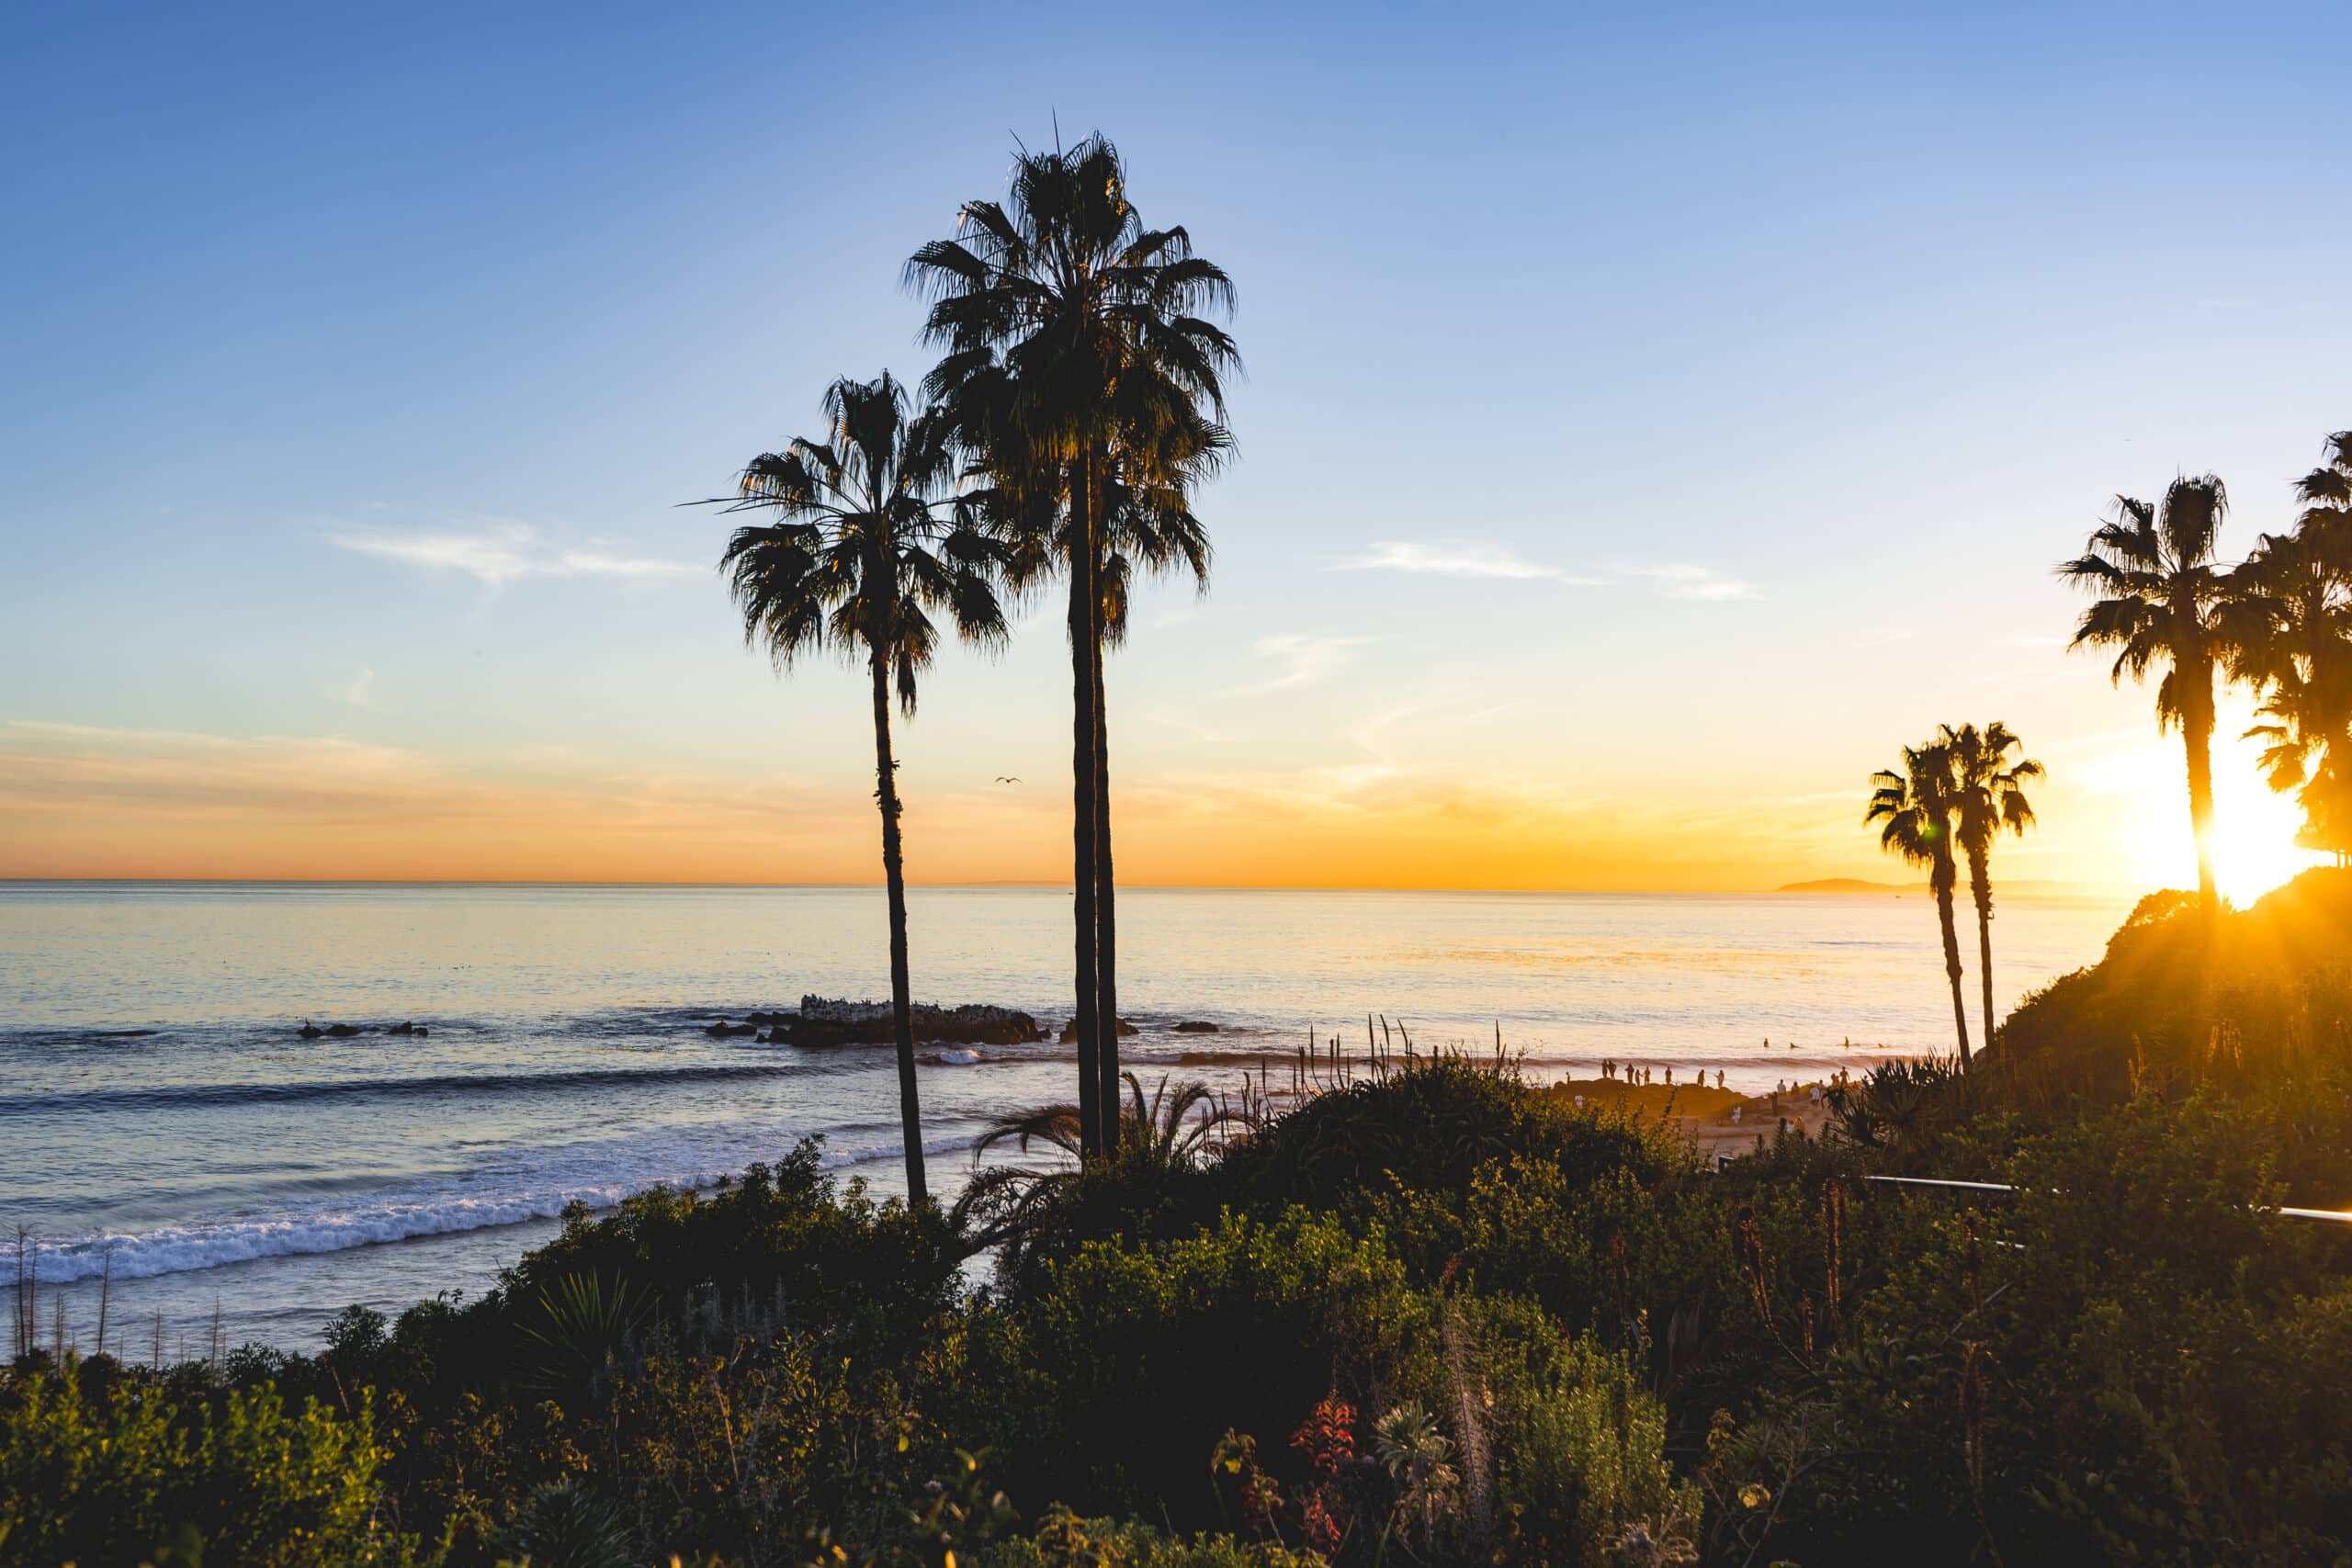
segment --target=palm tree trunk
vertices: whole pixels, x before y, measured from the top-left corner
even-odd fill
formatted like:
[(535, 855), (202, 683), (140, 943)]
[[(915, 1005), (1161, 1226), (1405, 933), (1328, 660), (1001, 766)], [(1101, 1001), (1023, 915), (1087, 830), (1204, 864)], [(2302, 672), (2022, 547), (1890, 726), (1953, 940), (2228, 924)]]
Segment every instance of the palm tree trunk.
[(1938, 868), (1934, 882), (1947, 974), (1951, 994), (1960, 1056), (1963, 1071), (1970, 1067), (1972, 1057), (1964, 1009), (1962, 964), (1957, 940), (1953, 894), (1956, 878), (1953, 868), (1948, 863)]
[(2209, 918), (2220, 911), (2211, 844), (2214, 815), (2210, 747), (2213, 720), (2213, 703), (2210, 666), (2206, 673), (2202, 704), (2197, 703), (2192, 693), (2191, 702), (2183, 705), (2183, 731), (2186, 749), (2190, 809), (2198, 859), (2200, 905)]
[(1098, 1055), (1096, 854), (1095, 644), (1094, 626), (1099, 611), (1091, 507), (1091, 465), (1081, 461), (1076, 489), (1071, 545), (1069, 625), (1073, 667), (1073, 852), (1075, 1010), (1073, 1023), (1079, 1057), (1081, 1158), (1101, 1152), (1103, 1120)]
[(1988, 1049), (1992, 1045), (1996, 1023), (1995, 1007), (1989, 929), (1993, 912), (1989, 878), (1988, 855), (1979, 852), (1970, 856), (1971, 889), (1976, 913), (1980, 947), (1980, 973), (1982, 995), (1982, 1038)]
[(1121, 1091), (1116, 991), (1116, 931), (1115, 896), (1108, 780), (1107, 705), (1104, 686), (1103, 635), (1101, 594), (1093, 596), (1094, 685), (1091, 716), (1095, 765), (1097, 1036), (1103, 1152), (1115, 1154), (1121, 1139)]
[(870, 655), (877, 780), (876, 797), (882, 819), (883, 856), (888, 895), (894, 1041), (898, 1066), (902, 1133), (910, 1205), (919, 1206), (928, 1199), (911, 1026), (910, 986), (899, 795), (895, 784), (895, 764), (890, 739), (888, 666), (882, 649), (875, 648)]

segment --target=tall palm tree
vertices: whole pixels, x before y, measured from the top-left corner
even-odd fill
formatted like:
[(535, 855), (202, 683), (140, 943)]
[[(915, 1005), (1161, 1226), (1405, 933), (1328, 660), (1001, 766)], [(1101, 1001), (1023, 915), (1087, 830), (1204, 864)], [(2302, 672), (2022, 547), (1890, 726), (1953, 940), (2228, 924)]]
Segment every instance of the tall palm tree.
[(741, 473), (735, 496), (715, 499), (729, 512), (766, 511), (775, 521), (737, 528), (721, 558), (749, 644), (764, 648), (781, 671), (804, 656), (829, 649), (865, 661), (870, 680), (876, 788), (888, 908), (893, 1024), (910, 1200), (920, 1205), (927, 1196), (914, 1058), (899, 798), (890, 728), (890, 698), (910, 719), (916, 710), (919, 674), (933, 657), (939, 637), (933, 615), (944, 615), (963, 639), (989, 648), (1001, 646), (1008, 630), (993, 584), (1004, 563), (1003, 549), (977, 527), (954, 489), (954, 457), (948, 424), (935, 411), (909, 417), (906, 389), (886, 372), (875, 381), (836, 380), (821, 405), (831, 430), (825, 441), (795, 438), (783, 452), (759, 456)]
[(2322, 465), (2296, 483), (2297, 497), (2307, 508), (2299, 521), (2299, 526), (2308, 531), (2339, 532), (2352, 529), (2352, 431), (2340, 431), (2324, 439)]
[(1863, 825), (1880, 824), (1882, 848), (1913, 865), (1926, 867), (1938, 908), (1947, 975), (1951, 987), (1960, 1056), (1964, 1070), (1972, 1060), (1962, 988), (1962, 967), (1955, 925), (1954, 897), (1957, 876), (1954, 856), (1954, 819), (1960, 807), (1951, 748), (1939, 738), (1922, 746), (1903, 748), (1901, 768), (1875, 773)]
[(1958, 797), (1956, 827), (1957, 844), (1967, 860), (1980, 940), (1980, 960), (1982, 1038), (1991, 1045), (1996, 1026), (1989, 928), (1994, 917), (1988, 860), (1994, 841), (2004, 829), (2020, 838), (2036, 821), (2023, 785), (2045, 776), (2040, 761), (2023, 756), (2010, 761), (2010, 752), (2021, 750), (2021, 741), (1998, 720), (1980, 730), (1972, 723), (1956, 731), (1943, 726), (1937, 741), (1950, 751)]
[(907, 282), (931, 299), (924, 338), (945, 352), (925, 389), (954, 412), (961, 437), (999, 491), (998, 521), (1029, 541), (1033, 574), (1052, 571), (1068, 580), (1073, 694), (1073, 867), (1080, 1116), (1088, 1151), (1104, 1151), (1119, 1141), (1115, 895), (1111, 853), (1103, 665), (1106, 584), (1118, 581), (1118, 492), (1188, 491), (1225, 452), (1223, 379), (1238, 367), (1232, 339), (1204, 316), (1231, 311), (1233, 288), (1224, 271), (1194, 254), (1185, 229), (1146, 230), (1127, 196), (1125, 170), (1114, 147), (1097, 134), (1069, 149), (1018, 156), (1007, 201), (967, 202), (956, 237), (925, 244), (908, 261)]
[(2160, 730), (2178, 727), (2183, 734), (2202, 906), (2209, 914), (2219, 909), (2212, 860), (2213, 807), (2211, 761), (2217, 671), (2229, 657), (2230, 640), (2222, 612), (2229, 594), (2229, 571), (2214, 558), (2217, 537), (2227, 511), (2226, 492), (2218, 476), (2175, 479), (2159, 507), (2130, 497), (2117, 497), (2116, 515), (2091, 535), (2086, 555), (2060, 565), (2058, 574), (2099, 597), (2083, 613), (2071, 645), (2116, 649), (2111, 678), (2143, 680), (2152, 665), (2165, 666), (2155, 696)]
[(2323, 533), (2301, 528), (2286, 536), (2267, 535), (2233, 575), (2232, 674), (2254, 686), (2263, 698), (2247, 737), (2267, 742), (2259, 761), (2267, 783), (2280, 792), (2303, 790), (2338, 752), (2352, 719), (2352, 575), (2336, 543)]
[(2290, 534), (2265, 536), (2232, 578), (2232, 674), (2254, 686), (2263, 698), (2246, 738), (2266, 741), (2259, 764), (2273, 789), (2294, 792), (2307, 818), (2297, 842), (2342, 854), (2352, 842), (2345, 810), (2348, 784), (2352, 784), (2352, 432), (2328, 437), (2324, 465), (2297, 483), (2305, 508)]

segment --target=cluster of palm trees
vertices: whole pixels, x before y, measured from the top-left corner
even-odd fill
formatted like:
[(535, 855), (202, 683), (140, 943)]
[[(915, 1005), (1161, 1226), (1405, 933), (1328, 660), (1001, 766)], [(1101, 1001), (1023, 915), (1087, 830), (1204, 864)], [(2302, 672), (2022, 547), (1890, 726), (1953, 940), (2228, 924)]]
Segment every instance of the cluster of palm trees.
[[(2327, 436), (2320, 466), (2295, 483), (2298, 519), (2287, 534), (2265, 535), (2234, 568), (2221, 561), (2218, 546), (2229, 502), (2222, 481), (2213, 474), (2176, 479), (2158, 503), (2119, 495), (2111, 516), (2090, 536), (2085, 554), (2058, 566), (2060, 575), (2095, 596), (2078, 621), (2071, 646), (2113, 649), (2112, 680), (2157, 678), (2155, 703), (2160, 729), (2179, 728), (2184, 745), (2201, 908), (2210, 916), (2221, 908), (2213, 868), (2211, 749), (2219, 687), (2243, 682), (2261, 699), (2247, 738), (2264, 742), (2259, 764), (2273, 789), (2295, 795), (2305, 815), (2298, 844), (2335, 853), (2340, 865), (2352, 852), (2352, 430)], [(1927, 870), (1938, 905), (1962, 1065), (1971, 1058), (1953, 908), (1958, 854), (1968, 860), (1978, 918), (1984, 1039), (1994, 1031), (1989, 932), (1991, 902), (1986, 863), (1992, 841), (2005, 829), (2021, 834), (2034, 819), (2022, 785), (2043, 775), (2039, 762), (2008, 759), (2019, 743), (2004, 726), (1943, 728), (1923, 746), (1904, 749), (1902, 767), (1876, 773), (1864, 823), (1881, 826), (1882, 847)]]
[(943, 355), (913, 396), (894, 378), (837, 381), (823, 397), (828, 434), (752, 459), (721, 505), (766, 516), (734, 532), (721, 558), (749, 644), (766, 649), (779, 669), (826, 650), (865, 661), (870, 677), (890, 942), (893, 1016), (910, 1200), (927, 1198), (913, 1049), (899, 799), (890, 731), (890, 700), (911, 717), (920, 673), (936, 651), (943, 618), (965, 641), (993, 648), (1007, 637), (1006, 602), (1058, 580), (1066, 585), (1073, 694), (1072, 825), (1080, 1150), (1086, 1158), (1113, 1153), (1120, 1136), (1115, 913), (1102, 658), (1126, 636), (1130, 586), (1138, 573), (1186, 572), (1204, 586), (1211, 550), (1192, 499), (1230, 452), (1223, 385), (1239, 365), (1232, 338), (1210, 318), (1230, 316), (1235, 294), (1227, 274), (1195, 254), (1184, 228), (1147, 229), (1130, 199), (1118, 152), (1098, 133), (1069, 148), (1017, 156), (1006, 198), (966, 203), (954, 235), (922, 245), (906, 264), (904, 281), (928, 303), (922, 340)]
[(2004, 830), (2021, 837), (2036, 819), (2024, 786), (2045, 776), (2042, 763), (2021, 755), (2022, 742), (2002, 722), (1985, 725), (1942, 726), (1922, 745), (1903, 748), (1901, 767), (1875, 773), (1864, 824), (1880, 826), (1882, 847), (1928, 872), (1938, 911), (1960, 1057), (1964, 1070), (1972, 1057), (1954, 906), (1959, 859), (1966, 859), (1978, 928), (1983, 1032), (1989, 1044), (1996, 1022), (1990, 933), (1993, 911), (1989, 861), (1994, 843)]
[(2097, 596), (2077, 625), (2074, 644), (2114, 649), (2113, 679), (2161, 671), (2155, 699), (2160, 728), (2178, 728), (2184, 739), (2201, 904), (2209, 915), (2220, 908), (2213, 868), (2211, 747), (2219, 684), (2244, 682), (2262, 700), (2246, 738), (2266, 741), (2260, 763), (2272, 788), (2295, 794), (2306, 818), (2298, 843), (2343, 857), (2352, 847), (2352, 432), (2337, 432), (2324, 442), (2323, 462), (2294, 487), (2301, 512), (2289, 533), (2262, 536), (2245, 559), (2232, 569), (2218, 558), (2218, 536), (2229, 507), (2223, 484), (2214, 474), (2175, 479), (2160, 505), (2119, 496), (2113, 516), (2091, 536), (2086, 554), (2059, 566), (2059, 573)]

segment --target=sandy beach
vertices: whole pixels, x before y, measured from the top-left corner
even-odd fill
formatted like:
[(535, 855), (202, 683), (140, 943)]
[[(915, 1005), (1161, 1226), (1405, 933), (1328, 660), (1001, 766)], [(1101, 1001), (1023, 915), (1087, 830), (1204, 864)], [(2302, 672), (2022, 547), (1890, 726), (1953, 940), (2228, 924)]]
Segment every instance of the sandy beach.
[(1695, 1142), (1702, 1156), (1754, 1152), (1777, 1133), (1784, 1118), (1791, 1130), (1802, 1129), (1808, 1136), (1818, 1136), (1830, 1118), (1826, 1100), (1815, 1098), (1814, 1089), (1826, 1088), (1826, 1080), (1815, 1078), (1779, 1093), (1744, 1094), (1736, 1090), (1690, 1083), (1632, 1085), (1619, 1078), (1569, 1078), (1550, 1086), (1547, 1092), (1589, 1106), (1623, 1108), (1643, 1120), (1669, 1120)]

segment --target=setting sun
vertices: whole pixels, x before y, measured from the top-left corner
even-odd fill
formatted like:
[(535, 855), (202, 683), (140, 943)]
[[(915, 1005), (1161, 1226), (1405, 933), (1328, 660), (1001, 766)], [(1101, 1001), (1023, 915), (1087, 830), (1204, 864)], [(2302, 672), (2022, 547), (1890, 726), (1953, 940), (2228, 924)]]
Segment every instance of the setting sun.
[[(2238, 738), (2251, 721), (2249, 703), (2238, 696), (2222, 704), (2213, 748), (2215, 824), (2211, 846), (2219, 891), (2233, 903), (2243, 908), (2325, 858), (2294, 842), (2304, 818), (2294, 796), (2271, 790), (2257, 771), (2256, 745)], [(2130, 861), (2125, 879), (2143, 888), (2196, 886), (2196, 860), (2189, 828), (2185, 767), (2178, 736), (2151, 737), (2112, 760), (2114, 781), (2129, 792), (2129, 826)]]

